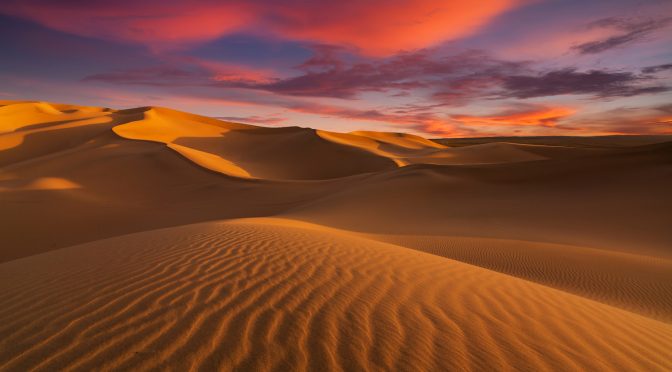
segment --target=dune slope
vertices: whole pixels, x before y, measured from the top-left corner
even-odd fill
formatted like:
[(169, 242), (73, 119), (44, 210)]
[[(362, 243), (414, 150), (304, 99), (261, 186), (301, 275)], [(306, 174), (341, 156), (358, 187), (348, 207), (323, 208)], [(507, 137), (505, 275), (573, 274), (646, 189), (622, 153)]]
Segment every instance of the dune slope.
[(672, 369), (672, 326), (556, 290), (447, 259), (322, 228), (273, 219), (205, 223), (135, 234), (72, 247), (0, 264), (0, 363), (6, 370), (105, 369), (132, 369), (341, 370), (375, 369), (396, 370), (590, 370), (619, 369), (651, 371)]

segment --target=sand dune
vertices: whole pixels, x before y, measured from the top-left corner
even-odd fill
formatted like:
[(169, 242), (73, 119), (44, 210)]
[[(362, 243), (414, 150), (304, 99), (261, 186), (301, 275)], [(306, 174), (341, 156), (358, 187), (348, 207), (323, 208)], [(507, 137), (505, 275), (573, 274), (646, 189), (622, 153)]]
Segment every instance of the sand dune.
[[(506, 143), (493, 143), (481, 144), (465, 147), (447, 147), (436, 142), (426, 139), (406, 134), (369, 132), (335, 133), (320, 131), (320, 136), (331, 141), (347, 146), (358, 147), (377, 155), (391, 159), (399, 166), (415, 164), (459, 165), (472, 164), (491, 164), (529, 161), (546, 159), (546, 157), (537, 153), (542, 150), (535, 148), (531, 149), (537, 151), (527, 151), (534, 146)], [(544, 148), (549, 146), (535, 146)], [(574, 148), (567, 151), (576, 151)]]
[(0, 370), (187, 370), (192, 369), (295, 370), (672, 370), (672, 236), (669, 213), (672, 208), (672, 136), (548, 137), (431, 140), (409, 134), (370, 132), (338, 133), (299, 127), (267, 128), (227, 122), (156, 106), (121, 110), (48, 103), (0, 101)]
[[(305, 128), (266, 129), (242, 124), (231, 123), (161, 108), (146, 108), (141, 119), (114, 127), (113, 131), (123, 138), (161, 142), (198, 164), (211, 170), (236, 177), (272, 179), (318, 179), (338, 177), (392, 168), (394, 164), (389, 160), (380, 158), (348, 146), (337, 146), (328, 141), (324, 141), (314, 130)], [(308, 155), (312, 161), (305, 161)]]
[(0, 106), (1, 125), (0, 134), (0, 150), (3, 154), (0, 158), (0, 166), (7, 165), (33, 159), (57, 151), (61, 151), (74, 147), (111, 128), (115, 123), (107, 109), (80, 109), (65, 105), (53, 105), (46, 103), (19, 103), (19, 104)]
[(382, 369), (386, 370), (527, 369), (537, 370), (618, 369), (654, 371), (671, 369), (672, 326), (546, 287), (443, 258), (319, 228), (308, 228), (279, 220), (242, 220), (194, 225), (130, 235), (64, 249), (0, 265), (2, 292), (0, 364), (11, 370), (98, 369), (136, 369), (327, 370)]

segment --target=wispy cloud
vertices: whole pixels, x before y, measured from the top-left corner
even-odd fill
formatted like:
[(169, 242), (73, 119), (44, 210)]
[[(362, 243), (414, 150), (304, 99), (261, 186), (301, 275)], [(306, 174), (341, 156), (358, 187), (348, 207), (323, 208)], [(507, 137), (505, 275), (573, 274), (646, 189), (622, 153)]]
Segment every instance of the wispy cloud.
[(608, 134), (640, 134), (663, 135), (672, 135), (672, 104), (647, 107), (622, 107), (572, 120), (567, 124), (579, 126), (586, 132), (592, 132)]
[(235, 122), (252, 124), (273, 125), (278, 125), (282, 124), (287, 121), (287, 118), (280, 117), (274, 116), (265, 116), (254, 115), (250, 116), (225, 116), (215, 117), (218, 119)]
[(664, 64), (652, 66), (649, 66), (642, 69), (642, 73), (649, 74), (655, 74), (667, 71), (672, 71), (672, 63), (667, 63), (669, 64)]
[(672, 17), (653, 19), (647, 19), (643, 20), (639, 19), (611, 17), (602, 19), (589, 24), (587, 28), (610, 28), (619, 31), (619, 33), (601, 40), (593, 41), (580, 44), (572, 48), (581, 54), (596, 54), (642, 40), (657, 31), (666, 27), (672, 23)]
[(460, 135), (464, 133), (461, 129), (456, 127), (453, 121), (446, 117), (429, 112), (407, 113), (395, 113), (388, 110), (366, 109), (356, 109), (338, 106), (312, 103), (301, 103), (286, 107), (289, 109), (296, 112), (306, 113), (359, 121), (374, 121), (396, 126), (400, 131), (424, 133), (438, 135)]
[(590, 95), (596, 97), (624, 97), (665, 92), (669, 91), (670, 87), (654, 83), (650, 85), (650, 79), (631, 72), (615, 72), (599, 70), (593, 70), (582, 72), (572, 68), (566, 68), (534, 75), (515, 75), (506, 77), (503, 82), (503, 91), (501, 95), (505, 97), (522, 98), (542, 97), (571, 94)]
[(554, 127), (559, 121), (572, 115), (577, 110), (566, 107), (554, 107), (539, 105), (523, 105), (519, 104), (517, 107), (511, 108), (494, 114), (477, 116), (471, 115), (452, 115), (451, 118), (465, 125), (490, 126), (535, 126)]

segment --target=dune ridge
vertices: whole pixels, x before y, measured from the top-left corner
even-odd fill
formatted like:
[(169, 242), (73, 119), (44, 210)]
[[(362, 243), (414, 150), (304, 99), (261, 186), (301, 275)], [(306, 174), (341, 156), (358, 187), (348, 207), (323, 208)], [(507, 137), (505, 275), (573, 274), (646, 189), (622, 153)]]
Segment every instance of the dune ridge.
[(542, 286), (436, 256), (331, 231), (304, 228), (281, 220), (264, 219), (208, 223), (135, 234), (68, 248), (0, 265), (2, 292), (0, 364), (9, 370), (194, 368), (244, 370), (320, 370), (389, 369), (406, 370), (504, 369), (565, 370), (588, 369), (668, 370), (671, 366), (672, 326)]

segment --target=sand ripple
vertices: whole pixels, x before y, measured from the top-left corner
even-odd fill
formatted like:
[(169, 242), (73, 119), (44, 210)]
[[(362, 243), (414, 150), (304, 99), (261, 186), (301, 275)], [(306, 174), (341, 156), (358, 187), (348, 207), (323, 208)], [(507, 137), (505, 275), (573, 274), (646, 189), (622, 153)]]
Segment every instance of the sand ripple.
[(348, 370), (643, 370), (672, 370), (672, 326), (551, 288), (437, 256), (329, 230), (297, 226), (283, 220), (261, 219), (199, 224), (134, 234), (85, 244), (0, 264), (0, 367), (5, 371), (104, 370)]

